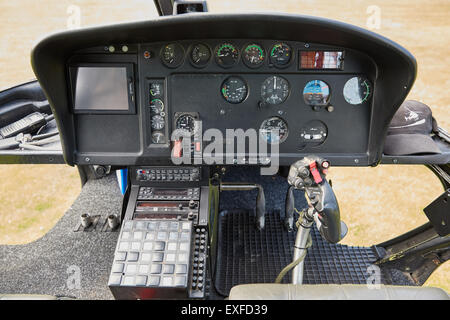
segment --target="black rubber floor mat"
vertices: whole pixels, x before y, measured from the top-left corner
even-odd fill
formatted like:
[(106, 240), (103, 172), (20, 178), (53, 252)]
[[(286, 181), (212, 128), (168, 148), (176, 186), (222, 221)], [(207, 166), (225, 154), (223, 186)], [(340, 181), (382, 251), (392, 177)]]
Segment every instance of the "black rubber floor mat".
[[(276, 277), (283, 268), (292, 261), (293, 247), (296, 233), (287, 231), (283, 228), (279, 213), (266, 213), (266, 225), (264, 230), (260, 231), (256, 229), (254, 215), (248, 210), (231, 210), (221, 212), (219, 221), (218, 254), (217, 266), (215, 276), (215, 285), (217, 292), (227, 297), (230, 290), (234, 285), (250, 283), (271, 283), (275, 281)], [(373, 249), (369, 247), (356, 247), (338, 244), (336, 245), (330, 244), (323, 240), (318, 231), (314, 227), (312, 233), (313, 246), (309, 249), (305, 262), (304, 284), (365, 284), (372, 273), (367, 269), (377, 258)], [(283, 283), (289, 283), (291, 279), (290, 273), (283, 278)], [(384, 283), (383, 275), (380, 282)]]

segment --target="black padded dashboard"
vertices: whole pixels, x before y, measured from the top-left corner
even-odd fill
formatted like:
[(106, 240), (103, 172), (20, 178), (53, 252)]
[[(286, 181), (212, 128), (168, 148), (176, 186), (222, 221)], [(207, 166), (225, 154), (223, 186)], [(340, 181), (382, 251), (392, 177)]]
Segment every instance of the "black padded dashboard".
[[(416, 72), (415, 60), (406, 50), (384, 38), (364, 30), (329, 20), (292, 15), (269, 15), (265, 14), (231, 15), (195, 14), (185, 16), (165, 17), (151, 21), (67, 32), (44, 39), (33, 51), (32, 63), (37, 76), (48, 97), (60, 128), (66, 162), (70, 164), (101, 164), (124, 165), (170, 163), (171, 149), (170, 134), (181, 121), (182, 116), (189, 115), (202, 122), (202, 133), (213, 127), (223, 133), (228, 129), (258, 129), (270, 119), (279, 119), (268, 124), (283, 122), (283, 137), (279, 147), (281, 165), (288, 165), (305, 154), (318, 154), (327, 158), (335, 165), (376, 165), (379, 161), (387, 125), (413, 84)], [(132, 66), (127, 72), (132, 103), (130, 109), (124, 112), (97, 111), (77, 112), (74, 107), (74, 84), (72, 70), (79, 66), (102, 65)], [(371, 89), (360, 103), (350, 103), (343, 91), (347, 81), (358, 76)], [(335, 58), (339, 51), (339, 62), (336, 66), (313, 68), (303, 64), (309, 53), (318, 56), (325, 54)], [(283, 80), (283, 102), (273, 104), (264, 102), (263, 91), (277, 86)], [(272, 55), (274, 46), (281, 44), (289, 49), (289, 59), (281, 65), (273, 62)], [(318, 106), (305, 99), (305, 91), (312, 97), (318, 87), (324, 88), (329, 97)], [(226, 66), (220, 64), (221, 49), (228, 50), (231, 45), (235, 51), (234, 62)], [(197, 66), (193, 54), (199, 44), (211, 55)], [(319, 142), (306, 143), (304, 137), (312, 137), (316, 129), (323, 134)], [(249, 50), (261, 58), (254, 66), (247, 59)], [(176, 51), (174, 56), (167, 53), (168, 45)], [(155, 95), (153, 90), (155, 85), (160, 91)]]

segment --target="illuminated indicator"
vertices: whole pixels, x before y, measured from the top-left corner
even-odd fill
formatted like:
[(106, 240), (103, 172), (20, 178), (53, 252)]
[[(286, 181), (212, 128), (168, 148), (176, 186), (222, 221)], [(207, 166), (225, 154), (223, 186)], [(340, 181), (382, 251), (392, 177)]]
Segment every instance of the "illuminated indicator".
[(300, 51), (300, 69), (334, 69), (341, 70), (343, 65), (343, 51)]

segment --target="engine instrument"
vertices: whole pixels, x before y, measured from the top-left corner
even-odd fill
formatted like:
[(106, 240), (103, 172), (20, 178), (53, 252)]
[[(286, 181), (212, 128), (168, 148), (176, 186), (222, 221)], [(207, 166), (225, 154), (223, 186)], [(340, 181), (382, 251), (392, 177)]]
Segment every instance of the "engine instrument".
[(204, 67), (207, 65), (211, 57), (211, 52), (208, 46), (204, 44), (200, 43), (198, 43), (193, 46), (191, 50), (190, 58), (191, 62), (195, 67), (200, 67), (198, 68)]
[(160, 54), (162, 62), (168, 67), (171, 68), (176, 68), (180, 66), (183, 62), (184, 60), (184, 50), (182, 46), (180, 44), (176, 43), (172, 43), (164, 46), (163, 47)]
[(218, 65), (225, 68), (229, 68), (236, 64), (239, 58), (239, 53), (237, 48), (233, 45), (229, 43), (224, 43), (216, 47), (215, 54), (215, 58)]
[(277, 67), (281, 68), (282, 67), (286, 67), (289, 63), (291, 59), (292, 54), (292, 50), (290, 46), (284, 43), (276, 43), (272, 48), (270, 52), (270, 62)]
[(237, 104), (240, 103), (246, 99), (248, 92), (248, 88), (246, 82), (240, 77), (233, 76), (226, 79), (223, 83), (221, 88), (221, 92), (226, 101), (233, 104)]
[(244, 50), (243, 56), (243, 60), (246, 65), (251, 68), (255, 68), (260, 67), (263, 63), (265, 58), (265, 54), (264, 49), (259, 45), (254, 43), (246, 46)]

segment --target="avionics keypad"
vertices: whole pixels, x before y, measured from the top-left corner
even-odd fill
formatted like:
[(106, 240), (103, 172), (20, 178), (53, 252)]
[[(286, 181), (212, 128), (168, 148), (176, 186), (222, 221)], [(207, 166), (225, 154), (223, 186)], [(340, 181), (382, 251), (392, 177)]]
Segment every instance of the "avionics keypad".
[(151, 220), (128, 220), (124, 222), (118, 242), (108, 285), (113, 286), (154, 287), (169, 287), (187, 288), (188, 282), (188, 268), (189, 264), (192, 232), (192, 221), (164, 220)]

